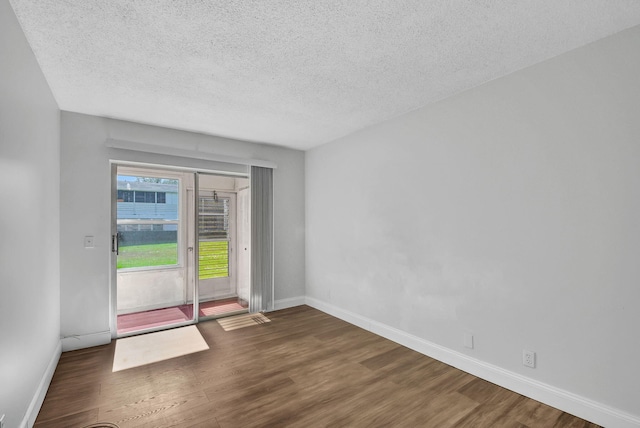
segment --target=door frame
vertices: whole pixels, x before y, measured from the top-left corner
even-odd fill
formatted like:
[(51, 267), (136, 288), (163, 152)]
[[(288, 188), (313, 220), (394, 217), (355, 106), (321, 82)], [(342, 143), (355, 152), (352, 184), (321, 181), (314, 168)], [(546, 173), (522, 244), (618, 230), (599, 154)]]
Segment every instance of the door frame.
[[(225, 281), (229, 291), (227, 294), (210, 297), (214, 300), (219, 300), (232, 297), (237, 296), (237, 265), (236, 256), (237, 252), (236, 247), (237, 238), (236, 197), (236, 193), (232, 191), (225, 191), (221, 190), (216, 192), (220, 198), (227, 198), (229, 201), (229, 220), (228, 243), (228, 275), (224, 278), (199, 279), (199, 270), (200, 258), (198, 252), (198, 270), (194, 271), (198, 273), (198, 289), (199, 301), (203, 299), (202, 292), (203, 294), (202, 286), (209, 285), (215, 287), (215, 282), (220, 282)], [(213, 190), (205, 189), (200, 188), (198, 198), (202, 196), (209, 196), (202, 193), (204, 192), (213, 192)], [(197, 221), (200, 221), (199, 203), (197, 203)], [(198, 232), (198, 240), (196, 245), (200, 251), (200, 237)]]
[[(184, 198), (188, 198), (189, 189), (192, 191), (193, 203), (192, 208), (193, 218), (189, 221), (194, 229), (195, 242), (198, 242), (198, 237), (196, 197), (198, 193), (198, 177), (200, 173), (221, 176), (250, 179), (250, 168), (245, 172), (218, 170), (210, 170), (203, 168), (184, 167), (114, 159), (110, 159), (110, 181), (111, 185), (110, 200), (110, 233), (117, 232), (117, 183), (118, 167), (145, 170), (158, 170), (176, 173), (193, 173), (193, 187), (185, 186)], [(183, 237), (186, 243), (183, 247), (186, 252), (182, 255), (187, 273), (186, 288), (189, 287), (190, 274), (193, 278), (193, 319), (187, 322), (175, 324), (170, 327), (161, 327), (119, 336), (117, 330), (117, 257), (110, 245), (109, 294), (110, 307), (109, 314), (109, 325), (112, 339), (137, 334), (145, 333), (194, 324), (199, 321), (197, 263), (198, 259), (198, 245), (189, 253), (188, 246), (188, 230), (184, 230)], [(186, 216), (188, 215), (188, 206), (182, 206)], [(193, 262), (191, 271), (188, 266), (190, 257)], [(190, 201), (183, 202), (188, 205)]]
[[(131, 274), (149, 272), (162, 275), (162, 272), (182, 270), (183, 280), (183, 290), (180, 302), (168, 302), (171, 307), (189, 304), (189, 295), (194, 296), (195, 292), (189, 282), (189, 274), (187, 242), (187, 233), (191, 223), (188, 218), (189, 210), (189, 189), (193, 188), (195, 172), (178, 168), (169, 168), (159, 165), (145, 165), (117, 162), (112, 162), (111, 167), (112, 188), (111, 193), (111, 286), (110, 290), (111, 294), (110, 326), (112, 337), (123, 337), (171, 328), (190, 325), (196, 322), (197, 309), (193, 302), (193, 314), (190, 320), (126, 333), (118, 334), (118, 281), (117, 256), (116, 251), (118, 244), (116, 235), (118, 215), (117, 210), (117, 175), (126, 175), (178, 179), (180, 184), (177, 203), (178, 209), (177, 258), (177, 265), (147, 269), (143, 268), (131, 270)], [(150, 311), (156, 309), (152, 305), (146, 308), (131, 313)]]

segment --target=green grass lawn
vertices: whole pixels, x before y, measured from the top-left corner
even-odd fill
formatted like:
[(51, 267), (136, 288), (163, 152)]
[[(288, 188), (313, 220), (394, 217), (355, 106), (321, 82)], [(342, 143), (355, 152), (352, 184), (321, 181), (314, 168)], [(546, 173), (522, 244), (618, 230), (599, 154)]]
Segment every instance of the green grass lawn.
[[(129, 268), (174, 265), (178, 264), (177, 249), (177, 243), (167, 243), (165, 244), (154, 244), (127, 246), (120, 247), (117, 262), (117, 269)], [(199, 279), (207, 279), (228, 276), (228, 242), (224, 241), (217, 242), (200, 242), (199, 251)]]
[(127, 268), (172, 265), (176, 265), (178, 260), (177, 253), (177, 243), (166, 243), (164, 244), (150, 244), (144, 245), (122, 246), (119, 249), (119, 253), (117, 261), (117, 269)]

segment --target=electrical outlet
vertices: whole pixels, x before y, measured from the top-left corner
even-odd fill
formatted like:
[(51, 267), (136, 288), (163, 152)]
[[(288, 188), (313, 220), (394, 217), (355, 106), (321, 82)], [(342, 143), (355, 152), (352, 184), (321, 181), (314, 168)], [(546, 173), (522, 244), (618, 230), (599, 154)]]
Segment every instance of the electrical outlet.
[(84, 239), (84, 247), (87, 248), (94, 248), (94, 237), (92, 236), (85, 236)]
[(527, 367), (534, 368), (535, 368), (536, 362), (536, 356), (535, 352), (526, 350), (523, 350), (523, 365)]

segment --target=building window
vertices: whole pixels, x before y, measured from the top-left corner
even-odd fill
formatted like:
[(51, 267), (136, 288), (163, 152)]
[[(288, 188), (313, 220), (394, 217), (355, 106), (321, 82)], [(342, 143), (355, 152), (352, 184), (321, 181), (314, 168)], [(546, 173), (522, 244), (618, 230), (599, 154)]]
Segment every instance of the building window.
[(166, 193), (164, 192), (157, 192), (156, 203), (166, 203)]
[(135, 202), (138, 203), (155, 203), (155, 192), (141, 191), (135, 191)]
[(134, 200), (134, 191), (122, 190), (118, 190), (118, 194), (117, 196), (118, 202), (133, 202)]

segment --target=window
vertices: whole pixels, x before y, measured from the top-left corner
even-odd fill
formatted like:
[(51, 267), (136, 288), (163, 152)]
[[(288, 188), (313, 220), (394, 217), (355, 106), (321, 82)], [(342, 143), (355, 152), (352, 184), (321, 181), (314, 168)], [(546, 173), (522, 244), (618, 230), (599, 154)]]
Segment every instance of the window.
[(229, 198), (218, 197), (214, 191), (214, 196), (199, 196), (199, 217), (198, 221), (199, 233), (199, 279), (221, 278), (229, 276), (229, 216), (230, 202)]
[(179, 197), (179, 180), (171, 178), (140, 176), (133, 175), (117, 175), (117, 230), (119, 234), (119, 240), (120, 252), (117, 258), (117, 269), (142, 268), (146, 269), (158, 267), (174, 266), (179, 263), (178, 239), (180, 222), (178, 205)]
[(166, 204), (166, 192), (135, 191), (131, 190), (118, 190), (118, 202), (125, 202), (148, 203), (157, 203)]
[(135, 202), (138, 203), (155, 203), (155, 196), (156, 196), (155, 192), (141, 191), (135, 191)]
[(199, 233), (200, 239), (228, 239), (229, 225), (229, 198), (199, 197)]
[(125, 190), (118, 190), (118, 194), (117, 196), (118, 202), (133, 202), (134, 200), (134, 193), (133, 191)]

